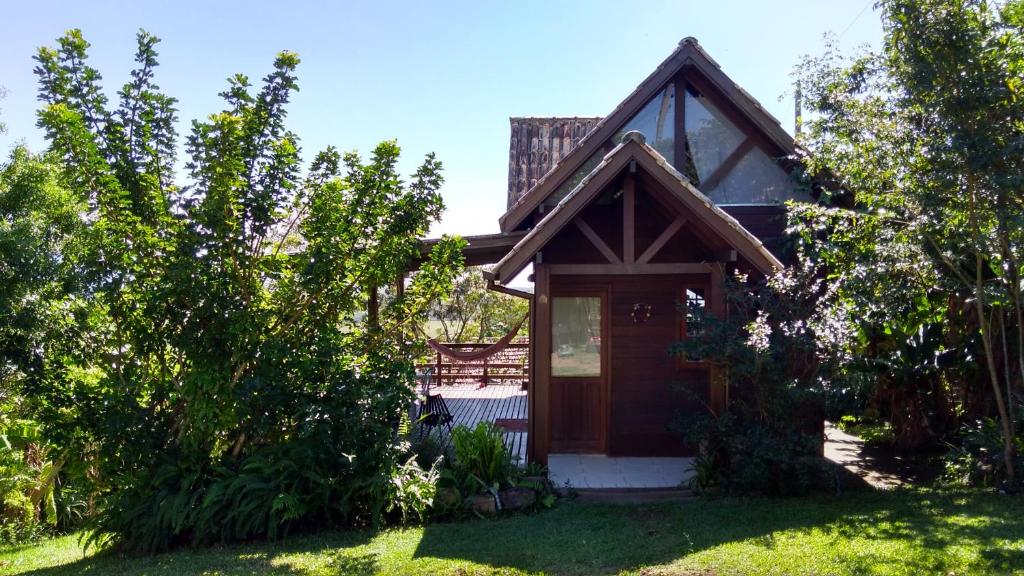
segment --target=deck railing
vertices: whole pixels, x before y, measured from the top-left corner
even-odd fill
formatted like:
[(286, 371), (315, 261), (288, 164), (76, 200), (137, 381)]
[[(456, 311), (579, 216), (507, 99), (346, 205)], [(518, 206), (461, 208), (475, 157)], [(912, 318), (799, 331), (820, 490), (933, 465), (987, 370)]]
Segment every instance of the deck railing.
[[(471, 361), (454, 360), (436, 352), (433, 362), (418, 365), (419, 369), (432, 368), (431, 385), (440, 385), (475, 382), (481, 385), (518, 383), (525, 389), (529, 376), (528, 352), (530, 343), (526, 340), (515, 340), (502, 351), (483, 359)], [(444, 346), (460, 351), (471, 351), (489, 347), (491, 343), (445, 343)]]

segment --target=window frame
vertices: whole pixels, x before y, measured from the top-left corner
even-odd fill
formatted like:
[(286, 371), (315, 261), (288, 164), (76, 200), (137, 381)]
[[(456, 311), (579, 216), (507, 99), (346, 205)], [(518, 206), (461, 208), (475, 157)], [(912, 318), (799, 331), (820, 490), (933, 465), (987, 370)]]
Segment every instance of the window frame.
[[(691, 282), (682, 283), (679, 292), (681, 304), (679, 318), (679, 336), (681, 341), (687, 342), (695, 337), (690, 335), (689, 326), (689, 299), (687, 295), (688, 291), (699, 291), (703, 296), (702, 314), (706, 315), (710, 307), (709, 297), (711, 293), (709, 281), (699, 282)], [(679, 354), (679, 363), (681, 367), (703, 367), (707, 365), (706, 359), (692, 359), (683, 354)], [(706, 328), (702, 327), (701, 332)]]

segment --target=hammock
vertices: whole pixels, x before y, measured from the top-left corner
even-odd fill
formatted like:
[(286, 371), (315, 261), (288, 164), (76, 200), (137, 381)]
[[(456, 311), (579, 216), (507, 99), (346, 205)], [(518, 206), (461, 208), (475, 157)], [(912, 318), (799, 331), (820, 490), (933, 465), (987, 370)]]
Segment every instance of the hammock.
[(427, 339), (427, 344), (433, 349), (442, 355), (455, 360), (466, 361), (472, 361), (482, 359), (498, 353), (507, 348), (529, 316), (528, 313), (512, 328), (510, 332), (494, 343), (480, 350), (466, 351), (459, 351), (444, 345), (434, 339)]

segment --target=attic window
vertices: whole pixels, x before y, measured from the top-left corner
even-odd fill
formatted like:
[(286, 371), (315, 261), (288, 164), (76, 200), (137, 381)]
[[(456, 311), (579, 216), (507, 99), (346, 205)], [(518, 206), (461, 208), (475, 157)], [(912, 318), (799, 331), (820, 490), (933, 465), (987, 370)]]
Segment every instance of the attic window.
[(614, 135), (606, 145), (593, 154), (543, 202), (547, 208), (555, 206), (563, 199), (596, 167), (611, 148), (621, 143), (623, 136), (630, 131), (639, 131), (645, 135), (646, 142), (671, 162), (674, 156), (675, 130), (675, 85), (671, 83), (653, 98)]
[[(738, 205), (742, 204), (763, 205), (778, 204), (791, 199), (808, 201), (812, 198), (796, 184), (774, 158), (758, 146), (747, 140), (747, 134), (726, 117), (708, 98), (688, 87), (685, 96), (685, 129), (688, 147), (698, 179), (697, 186), (717, 204), (726, 205)], [(748, 151), (738, 150), (746, 143)], [(739, 158), (729, 158), (735, 154)]]
[(674, 158), (675, 145), (675, 87), (673, 83), (669, 83), (666, 88), (653, 98), (611, 138), (614, 145), (621, 143), (623, 135), (631, 131), (640, 131), (645, 137), (647, 142), (664, 157), (670, 161)]
[(810, 201), (810, 196), (797, 190), (795, 183), (776, 161), (759, 148), (755, 147), (749, 151), (709, 194), (710, 198), (719, 204), (767, 204), (783, 202), (790, 199)]
[(729, 120), (705, 97), (687, 89), (685, 99), (685, 132), (699, 181), (704, 182), (717, 170), (731, 153), (738, 148), (745, 138), (745, 134)]

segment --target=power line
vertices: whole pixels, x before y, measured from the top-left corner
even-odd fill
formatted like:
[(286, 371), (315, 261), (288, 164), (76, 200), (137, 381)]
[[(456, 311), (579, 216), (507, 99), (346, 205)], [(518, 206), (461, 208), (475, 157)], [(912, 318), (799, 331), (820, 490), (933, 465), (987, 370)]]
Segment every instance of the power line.
[(868, 0), (863, 7), (854, 18), (840, 34), (838, 38), (841, 39), (853, 26), (860, 18), (864, 13), (872, 4), (874, 0)]

